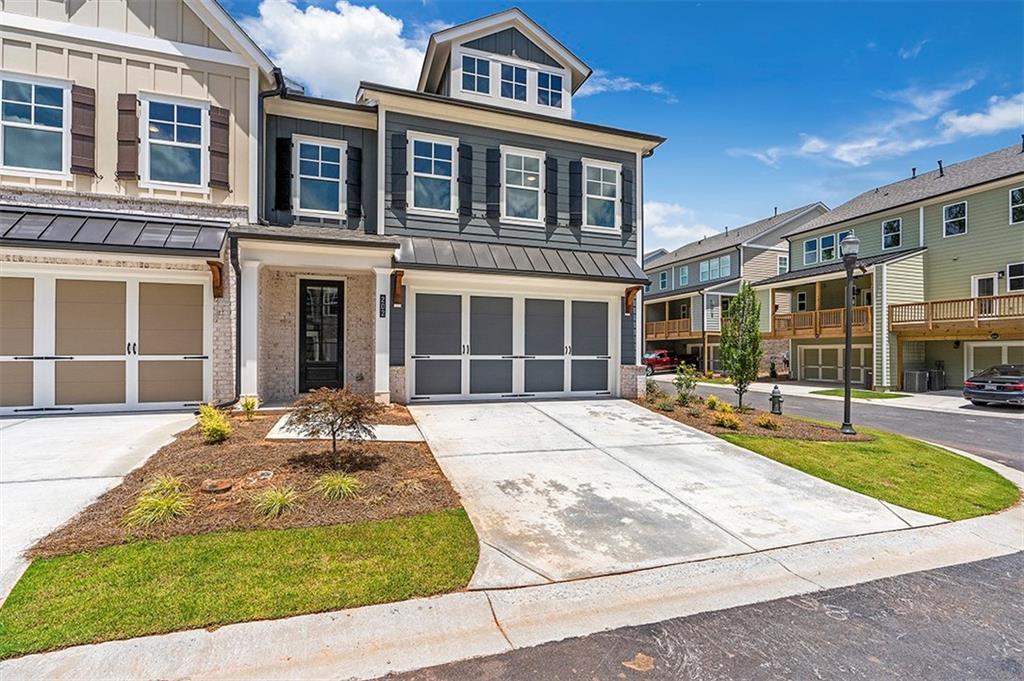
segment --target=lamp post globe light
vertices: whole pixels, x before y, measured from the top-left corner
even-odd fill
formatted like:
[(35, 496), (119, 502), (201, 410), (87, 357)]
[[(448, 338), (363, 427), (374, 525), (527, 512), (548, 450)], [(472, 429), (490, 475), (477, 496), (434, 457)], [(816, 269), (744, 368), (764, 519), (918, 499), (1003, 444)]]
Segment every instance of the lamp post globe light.
[(839, 243), (839, 249), (846, 271), (845, 312), (844, 326), (845, 330), (844, 365), (844, 417), (840, 432), (851, 435), (856, 434), (851, 422), (851, 370), (852, 340), (853, 272), (857, 262), (860, 242), (852, 232)]

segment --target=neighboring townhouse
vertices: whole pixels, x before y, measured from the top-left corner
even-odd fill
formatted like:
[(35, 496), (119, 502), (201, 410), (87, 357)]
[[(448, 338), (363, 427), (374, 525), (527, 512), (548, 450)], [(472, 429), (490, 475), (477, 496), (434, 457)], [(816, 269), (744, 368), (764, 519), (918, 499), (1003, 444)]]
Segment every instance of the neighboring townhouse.
[(179, 407), (205, 400), (227, 400), (235, 397), (234, 313), (224, 246), (229, 225), (254, 220), (257, 185), (257, 92), (272, 85), (272, 64), (217, 3), (209, 0), (80, 0), (76, 2), (3, 0), (0, 4), (0, 387), (0, 409), (27, 413)]
[[(636, 394), (641, 346), (636, 322), (642, 285), (642, 164), (664, 138), (572, 120), (572, 98), (592, 70), (516, 8), (432, 35), (417, 90), (363, 83), (354, 103), (310, 97), (283, 77), (213, 0), (53, 3), (40, 0), (3, 8), (4, 102), (5, 165), (2, 170), (0, 315), (0, 410), (13, 411), (172, 408), (253, 395), (280, 403), (317, 387), (346, 385), (384, 401)], [(44, 147), (52, 127), (60, 156)]]
[(933, 378), (932, 389), (959, 386), (969, 374), (1001, 362), (1024, 363), (1024, 147), (1018, 145), (930, 171), (864, 193), (786, 235), (790, 245), (790, 271), (757, 282), (763, 310), (762, 328), (767, 338), (790, 341), (793, 377), (803, 380), (834, 382), (843, 381), (845, 270), (839, 254), (839, 242), (851, 231), (861, 240), (860, 255), (854, 281), (852, 381), (885, 390), (903, 388), (904, 370), (943, 370), (945, 382)]
[[(783, 235), (827, 213), (828, 209), (823, 203), (817, 202), (779, 213), (735, 229), (730, 229), (685, 245), (671, 252), (646, 259), (645, 269), (650, 279), (645, 295), (645, 349), (665, 348), (687, 358), (705, 370), (719, 370), (719, 345), (722, 315), (727, 315), (728, 305), (743, 281), (752, 282), (789, 270), (789, 251)], [(765, 362), (781, 360), (789, 345), (766, 343)]]

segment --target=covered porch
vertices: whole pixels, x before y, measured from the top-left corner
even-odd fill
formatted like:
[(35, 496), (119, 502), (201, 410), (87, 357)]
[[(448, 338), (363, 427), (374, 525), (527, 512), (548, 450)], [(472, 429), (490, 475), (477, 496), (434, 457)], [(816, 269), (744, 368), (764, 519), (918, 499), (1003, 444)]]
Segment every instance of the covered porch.
[(645, 303), (645, 313), (644, 336), (646, 341), (683, 340), (701, 337), (700, 296), (690, 295), (672, 299)]

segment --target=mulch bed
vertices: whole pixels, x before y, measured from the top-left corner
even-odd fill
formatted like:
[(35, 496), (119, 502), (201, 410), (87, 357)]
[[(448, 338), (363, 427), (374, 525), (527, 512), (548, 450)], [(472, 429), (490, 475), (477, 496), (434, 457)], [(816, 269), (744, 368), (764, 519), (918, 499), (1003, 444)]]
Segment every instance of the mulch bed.
[(406, 407), (401, 405), (394, 404), (390, 404), (382, 414), (373, 421), (381, 425), (414, 425), (415, 421)]
[[(791, 417), (773, 415), (763, 410), (751, 409), (741, 412), (737, 410), (731, 415), (737, 418), (741, 425), (739, 429), (734, 430), (717, 425), (713, 420), (717, 412), (707, 408), (702, 398), (697, 398), (688, 406), (675, 406), (672, 411), (663, 411), (650, 402), (641, 399), (635, 402), (640, 405), (684, 424), (715, 435), (730, 434), (738, 434), (818, 441), (870, 441), (876, 438), (868, 434), (860, 433), (852, 436), (841, 434), (838, 429)], [(776, 431), (758, 426), (753, 422), (760, 416), (768, 414), (782, 427)]]
[[(262, 411), (250, 423), (240, 415), (230, 416), (234, 432), (224, 444), (205, 445), (196, 425), (184, 432), (72, 520), (43, 539), (28, 552), (29, 557), (44, 557), (94, 549), (137, 539), (155, 539), (228, 530), (275, 529), (329, 525), (402, 517), (461, 507), (460, 500), (437, 465), (426, 443), (375, 442), (340, 442), (338, 460), (332, 458), (329, 440), (264, 440), (265, 436), (281, 415)], [(193, 507), (187, 516), (147, 530), (126, 530), (122, 519), (135, 502), (139, 491), (161, 474), (180, 477), (192, 495)], [(293, 487), (300, 495), (297, 508), (272, 521), (253, 516), (252, 493), (268, 486)], [(328, 502), (309, 488), (320, 474), (343, 469), (364, 484), (358, 498)], [(219, 494), (200, 491), (204, 479), (224, 479), (234, 482), (230, 490)], [(409, 411), (395, 406), (385, 415), (393, 423), (404, 423)], [(256, 480), (252, 475), (258, 471), (272, 471), (270, 480)]]

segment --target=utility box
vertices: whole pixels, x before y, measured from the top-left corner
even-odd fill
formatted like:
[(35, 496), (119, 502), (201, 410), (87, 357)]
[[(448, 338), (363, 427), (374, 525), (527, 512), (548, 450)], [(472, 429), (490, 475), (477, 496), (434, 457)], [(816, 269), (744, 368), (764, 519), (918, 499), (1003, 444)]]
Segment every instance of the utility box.
[(873, 377), (873, 369), (865, 369), (863, 372), (863, 385), (865, 390), (874, 390)]
[(904, 373), (904, 391), (914, 393), (923, 393), (928, 391), (928, 371), (924, 370), (906, 370)]
[(934, 391), (946, 390), (946, 371), (939, 369), (932, 369), (928, 371), (929, 378), (928, 380), (929, 390)]

